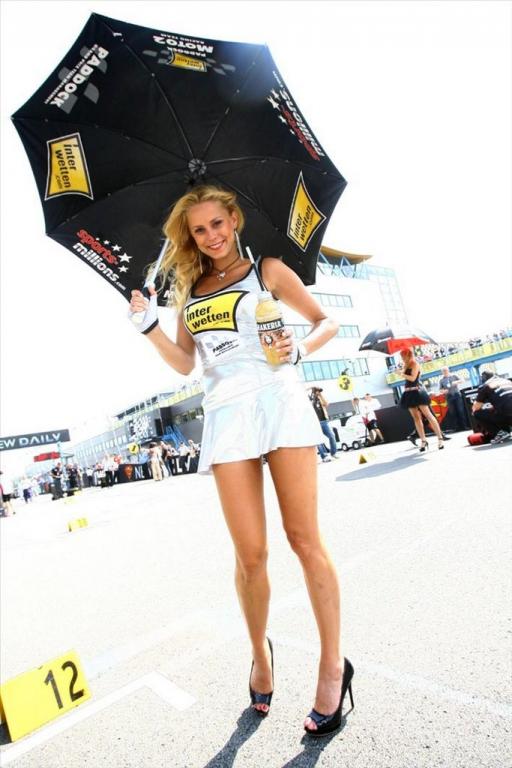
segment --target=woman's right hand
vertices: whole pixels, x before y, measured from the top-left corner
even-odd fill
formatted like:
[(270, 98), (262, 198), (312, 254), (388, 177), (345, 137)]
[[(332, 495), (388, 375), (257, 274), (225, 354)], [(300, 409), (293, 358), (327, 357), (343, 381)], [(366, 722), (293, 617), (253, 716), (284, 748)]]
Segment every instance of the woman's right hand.
[(132, 290), (131, 295), (129, 317), (136, 328), (143, 334), (147, 334), (158, 325), (157, 304), (157, 293), (154, 287), (151, 285), (147, 287), (150, 295), (149, 301), (140, 290)]

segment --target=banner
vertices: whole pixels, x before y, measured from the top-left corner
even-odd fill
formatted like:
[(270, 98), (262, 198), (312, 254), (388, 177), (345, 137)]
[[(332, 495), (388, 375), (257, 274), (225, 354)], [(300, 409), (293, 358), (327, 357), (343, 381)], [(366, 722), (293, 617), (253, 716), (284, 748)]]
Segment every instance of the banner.
[(70, 434), (68, 429), (54, 431), (33, 433), (0, 438), (0, 451), (28, 448), (34, 446), (38, 446), (70, 441)]

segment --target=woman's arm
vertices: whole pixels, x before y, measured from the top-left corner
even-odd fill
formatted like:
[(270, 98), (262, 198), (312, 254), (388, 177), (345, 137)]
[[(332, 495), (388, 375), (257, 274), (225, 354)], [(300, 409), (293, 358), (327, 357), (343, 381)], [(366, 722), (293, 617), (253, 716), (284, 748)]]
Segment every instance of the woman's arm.
[(406, 380), (410, 381), (414, 381), (416, 378), (420, 370), (419, 364), (417, 362), (413, 362), (411, 366), (411, 374), (406, 374), (402, 369), (401, 374)]
[[(306, 289), (304, 285), (296, 273), (276, 258), (267, 258), (262, 261), (261, 271), (264, 283), (274, 296), (281, 300), (311, 323), (312, 327), (310, 333), (301, 341), (309, 354), (319, 349), (335, 336), (339, 327), (339, 323), (325, 314), (321, 306)], [(291, 352), (293, 335), (292, 331), (287, 331), (287, 335), (275, 346), (281, 349), (284, 354), (284, 360)]]
[[(164, 333), (159, 324), (145, 335), (155, 347), (160, 355), (169, 366), (182, 375), (189, 375), (195, 366), (195, 343), (183, 324), (182, 313), (177, 318), (177, 338), (175, 343)], [(131, 311), (135, 313), (145, 311), (148, 305), (148, 301), (140, 291), (132, 291), (132, 298), (130, 304)], [(152, 296), (155, 292), (150, 286), (149, 291)]]

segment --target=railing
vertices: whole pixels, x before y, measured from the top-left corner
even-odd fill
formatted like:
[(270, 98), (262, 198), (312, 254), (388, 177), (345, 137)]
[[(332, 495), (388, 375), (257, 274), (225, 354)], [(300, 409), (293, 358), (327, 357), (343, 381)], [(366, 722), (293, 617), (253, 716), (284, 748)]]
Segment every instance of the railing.
[[(421, 362), (421, 371), (422, 375), (432, 373), (439, 370), (444, 366), (451, 368), (480, 359), (489, 358), (503, 352), (512, 352), (512, 338), (509, 337), (491, 342), (487, 342), (477, 347), (465, 349), (456, 352), (427, 362)], [(391, 385), (403, 382), (405, 380), (400, 372), (392, 372), (386, 376), (387, 383)]]
[(197, 382), (189, 385), (184, 385), (184, 387), (167, 398), (161, 399), (158, 404), (161, 407), (170, 406), (187, 399), (195, 395), (201, 394), (203, 390), (201, 383)]

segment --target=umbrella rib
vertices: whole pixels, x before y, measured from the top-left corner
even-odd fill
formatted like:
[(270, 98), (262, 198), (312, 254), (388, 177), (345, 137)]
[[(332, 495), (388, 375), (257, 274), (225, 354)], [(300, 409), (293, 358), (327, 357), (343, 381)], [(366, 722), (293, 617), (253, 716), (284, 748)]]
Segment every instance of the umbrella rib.
[[(223, 114), (218, 121), (216, 126), (213, 129), (209, 139), (208, 140), (202, 154), (203, 158), (205, 157), (222, 123), (228, 114), (231, 110), (231, 105), (226, 108)], [(238, 95), (246, 84), (250, 74), (256, 65), (257, 59), (263, 55), (264, 48), (267, 46), (262, 46), (262, 47), (258, 54), (253, 61), (248, 71), (247, 71), (243, 85), (234, 92)]]
[(208, 166), (217, 165), (224, 163), (247, 161), (260, 161), (286, 163), (318, 173), (324, 176), (331, 176), (338, 179), (340, 176), (339, 172), (335, 174), (329, 171), (322, 170), (316, 167), (299, 160), (291, 160), (275, 156), (260, 155), (256, 156), (250, 156), (232, 157), (209, 161), (207, 163)]
[[(175, 110), (160, 83), (156, 74), (152, 72), (144, 61), (122, 37), (122, 41), (126, 48), (139, 63), (151, 76), (155, 81), (162, 97), (167, 105), (184, 142), (190, 154), (190, 158), (194, 158), (194, 153)], [(102, 22), (114, 36), (114, 30), (101, 18)]]
[[(189, 161), (177, 153), (139, 137), (128, 135), (123, 131), (94, 123), (82, 122), (74, 122), (72, 126), (91, 128), (98, 128), (105, 132), (109, 132), (116, 135), (120, 135), (128, 140), (139, 142), (150, 148), (159, 150), (169, 155), (186, 163)], [(15, 119), (17, 121), (22, 121), (26, 122), (31, 121), (36, 123), (41, 122), (41, 117), (27, 117), (23, 116)], [(61, 124), (68, 126), (70, 125), (68, 121), (51, 119), (50, 123)]]

